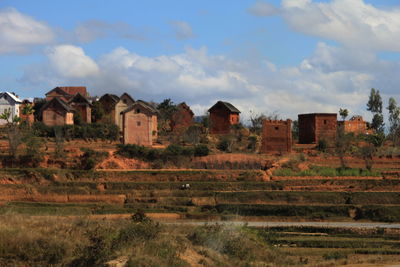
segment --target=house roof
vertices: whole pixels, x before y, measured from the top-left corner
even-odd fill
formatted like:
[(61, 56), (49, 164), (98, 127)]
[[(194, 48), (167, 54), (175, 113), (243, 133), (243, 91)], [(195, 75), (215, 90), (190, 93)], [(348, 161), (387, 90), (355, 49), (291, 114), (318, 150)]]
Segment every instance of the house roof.
[(158, 112), (153, 106), (146, 102), (141, 100), (138, 100), (135, 102), (130, 106), (126, 109), (121, 112), (121, 114), (128, 112), (140, 106), (148, 110), (152, 113), (154, 114), (158, 114)]
[(72, 112), (73, 110), (74, 109), (61, 99), (57, 97), (56, 97), (45, 103), (41, 109), (41, 113), (42, 112), (46, 109), (50, 107), (59, 108), (60, 108), (68, 112)]
[(90, 106), (92, 106), (88, 99), (80, 94), (81, 93), (77, 93), (77, 95), (76, 93), (72, 99), (68, 101), (68, 104), (75, 103), (81, 103), (86, 104)]
[(55, 92), (62, 95), (68, 96), (72, 96), (78, 93), (86, 97), (88, 94), (86, 88), (87, 87), (56, 87), (51, 90), (45, 94), (46, 96), (51, 93), (54, 92)]
[(310, 113), (306, 114), (300, 114), (297, 116), (336, 116), (337, 118), (337, 113)]
[(191, 115), (194, 116), (194, 113), (193, 112), (188, 105), (184, 102), (183, 102), (179, 104), (178, 103), (178, 108), (180, 108), (188, 110)]
[(135, 102), (135, 101), (129, 94), (125, 92), (126, 93), (124, 93), (118, 98), (121, 99), (124, 97), (127, 97), (129, 99), (133, 102)]
[(116, 95), (112, 94), (105, 93), (107, 94), (104, 94), (104, 95), (100, 97), (99, 101), (101, 101), (107, 98), (109, 98), (115, 103), (117, 103), (118, 102), (120, 98)]
[(17, 96), (12, 93), (8, 92), (3, 92), (1, 93), (0, 94), (0, 98), (4, 97), (2, 96), (7, 96), (13, 100), (14, 102), (18, 103), (22, 103), (22, 99), (21, 101)]
[(219, 106), (222, 106), (229, 110), (232, 113), (241, 113), (237, 108), (228, 102), (220, 101), (219, 101), (208, 110), (209, 112), (213, 110), (215, 108)]

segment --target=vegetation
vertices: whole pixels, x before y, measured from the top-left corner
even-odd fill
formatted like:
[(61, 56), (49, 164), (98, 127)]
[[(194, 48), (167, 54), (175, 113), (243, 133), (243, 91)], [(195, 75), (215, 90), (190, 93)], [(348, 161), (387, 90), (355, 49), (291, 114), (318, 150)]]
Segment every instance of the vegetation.
[(373, 115), (371, 126), (378, 134), (383, 134), (384, 132), (384, 119), (382, 111), (382, 98), (381, 98), (379, 90), (375, 90), (373, 87), (370, 92), (369, 100), (368, 101), (367, 105), (367, 109), (369, 112), (370, 110)]

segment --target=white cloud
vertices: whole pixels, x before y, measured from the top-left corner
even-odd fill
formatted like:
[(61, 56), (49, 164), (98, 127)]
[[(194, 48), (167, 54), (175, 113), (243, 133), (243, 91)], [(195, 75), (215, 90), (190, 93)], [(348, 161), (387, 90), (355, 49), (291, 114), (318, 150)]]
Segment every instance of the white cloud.
[(194, 36), (191, 25), (190, 24), (184, 21), (171, 21), (170, 24), (172, 25), (176, 38), (181, 40), (185, 39), (189, 39), (194, 37)]
[(119, 94), (127, 91), (136, 99), (160, 101), (169, 97), (175, 102), (185, 101), (194, 106), (193, 110), (200, 116), (213, 104), (219, 100), (229, 101), (243, 111), (244, 122), (250, 111), (269, 113), (276, 111), (284, 118), (289, 117), (295, 119), (299, 113), (314, 112), (335, 112), (341, 107), (351, 109), (353, 115), (358, 113), (365, 115), (365, 106), (371, 86), (380, 89), (384, 97), (388, 95), (399, 97), (398, 91), (400, 63), (380, 60), (369, 52), (360, 50), (356, 52), (340, 47), (333, 47), (320, 42), (312, 55), (296, 66), (280, 68), (268, 61), (256, 62), (237, 61), (221, 55), (209, 55), (205, 47), (198, 49), (188, 48), (184, 53), (151, 57), (143, 56), (120, 47), (102, 56), (95, 61), (87, 56), (81, 48), (67, 45), (54, 48), (48, 55), (52, 68), (48, 69), (37, 66), (26, 71), (24, 81), (29, 84), (39, 84), (46, 89), (45, 81), (48, 76), (48, 88), (61, 84), (80, 84), (87, 85), (92, 95), (101, 95), (107, 92)]
[(98, 73), (99, 69), (96, 63), (89, 57), (85, 54), (82, 48), (76, 46), (70, 45), (58, 45), (60, 46), (55, 46), (47, 50), (47, 55), (51, 65), (55, 70), (57, 74), (66, 78), (84, 78), (92, 76)]
[(295, 30), (299, 32), (332, 40), (339, 42), (347, 47), (368, 49), (384, 51), (400, 51), (400, 9), (394, 8), (390, 10), (379, 9), (370, 4), (366, 4), (363, 0), (333, 0), (330, 2), (313, 2), (310, 0), (282, 0), (282, 14), (288, 24)]
[(52, 42), (54, 37), (51, 28), (44, 23), (38, 21), (33, 18), (23, 14), (12, 8), (8, 8), (4, 9), (0, 9), (0, 53), (19, 53), (28, 51), (31, 46), (38, 45), (48, 44)]
[(269, 16), (277, 14), (279, 11), (276, 7), (269, 3), (259, 0), (253, 4), (247, 11), (251, 14), (255, 16)]

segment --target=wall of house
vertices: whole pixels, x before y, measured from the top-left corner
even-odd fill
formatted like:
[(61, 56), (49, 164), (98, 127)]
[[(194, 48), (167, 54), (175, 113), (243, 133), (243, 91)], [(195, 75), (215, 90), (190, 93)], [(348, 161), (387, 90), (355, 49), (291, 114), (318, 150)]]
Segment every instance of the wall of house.
[(52, 109), (48, 109), (44, 110), (42, 114), (42, 120), (45, 125), (50, 126), (54, 126), (71, 125), (73, 124), (73, 113), (71, 112), (63, 113), (59, 111)]
[(305, 144), (318, 143), (318, 141), (323, 139), (329, 142), (334, 141), (336, 137), (337, 125), (337, 114), (326, 114), (320, 113), (318, 114), (302, 114), (298, 115), (299, 129), (299, 144)]
[(225, 108), (216, 108), (211, 112), (210, 113), (210, 133), (213, 134), (227, 134), (230, 132), (231, 126), (232, 125), (238, 124), (239, 120), (239, 114), (234, 114)]
[[(0, 98), (0, 114), (3, 114), (4, 111), (10, 109), (11, 113), (9, 119), (10, 120), (12, 120), (13, 117), (18, 116), (19, 116), (20, 112), (20, 104), (13, 102), (15, 101), (10, 100), (10, 101), (4, 98)], [(8, 122), (5, 120), (0, 119), (0, 125), (4, 125)]]
[(173, 114), (170, 125), (173, 132), (177, 132), (182, 133), (190, 126), (192, 125), (193, 121), (193, 112), (192, 114), (189, 110), (182, 108), (181, 108)]
[(123, 114), (123, 140), (124, 144), (134, 144), (146, 146), (152, 146), (153, 142), (153, 116), (143, 113), (136, 113), (134, 109), (130, 111)]
[(56, 92), (52, 92), (46, 95), (46, 101), (49, 101), (56, 97), (62, 99), (64, 102), (68, 102), (69, 99), (66, 98), (65, 95), (59, 94)]
[(80, 112), (81, 115), (84, 122), (87, 123), (91, 123), (91, 107), (87, 105), (79, 105), (72, 103), (71, 105), (76, 111)]
[(265, 120), (263, 121), (262, 132), (262, 142), (260, 152), (264, 153), (277, 152), (291, 152), (292, 148), (292, 134), (291, 127), (292, 121), (288, 119), (287, 121)]
[(128, 103), (124, 103), (121, 99), (115, 106), (114, 120), (116, 125), (120, 128), (121, 131), (123, 131), (123, 115), (120, 113), (129, 107), (129, 105)]
[(299, 143), (302, 144), (309, 144), (314, 143), (316, 139), (315, 134), (315, 118), (314, 114), (301, 114), (299, 115), (298, 116), (299, 138)]
[(346, 133), (365, 134), (368, 132), (366, 122), (362, 120), (350, 120), (348, 121), (339, 121), (338, 124), (339, 126), (344, 125), (344, 130)]

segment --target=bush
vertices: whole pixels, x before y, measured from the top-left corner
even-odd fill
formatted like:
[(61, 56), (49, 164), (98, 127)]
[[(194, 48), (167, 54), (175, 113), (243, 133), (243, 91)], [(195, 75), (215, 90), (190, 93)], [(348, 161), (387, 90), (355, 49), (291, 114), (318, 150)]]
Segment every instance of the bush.
[(106, 152), (101, 152), (97, 151), (87, 148), (81, 148), (81, 151), (85, 153), (80, 157), (80, 161), (79, 165), (80, 169), (88, 170), (93, 169), (94, 169), (97, 164), (101, 161), (105, 159), (108, 155), (108, 153)]
[(225, 137), (221, 139), (217, 145), (217, 149), (224, 152), (230, 152), (231, 146), (231, 141), (226, 137)]
[(325, 139), (321, 139), (318, 141), (317, 148), (318, 150), (322, 152), (325, 152), (328, 146), (328, 144), (326, 140)]
[(201, 144), (196, 146), (195, 147), (194, 152), (194, 156), (198, 157), (207, 156), (209, 155), (209, 149), (207, 145)]

